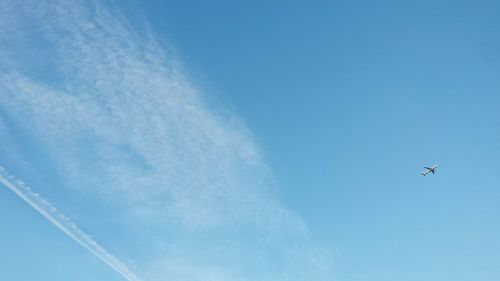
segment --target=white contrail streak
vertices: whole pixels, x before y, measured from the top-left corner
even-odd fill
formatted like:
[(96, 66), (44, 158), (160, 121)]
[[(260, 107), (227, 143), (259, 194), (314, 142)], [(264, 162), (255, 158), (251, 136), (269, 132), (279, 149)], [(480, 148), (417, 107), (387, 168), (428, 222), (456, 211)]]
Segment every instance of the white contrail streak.
[(59, 229), (67, 235), (73, 240), (92, 253), (129, 281), (143, 281), (139, 277), (134, 274), (128, 267), (111, 254), (83, 231), (65, 215), (61, 213), (49, 202), (34, 192), (20, 180), (9, 174), (4, 168), (0, 166), (0, 184), (2, 184), (16, 194), (37, 211)]

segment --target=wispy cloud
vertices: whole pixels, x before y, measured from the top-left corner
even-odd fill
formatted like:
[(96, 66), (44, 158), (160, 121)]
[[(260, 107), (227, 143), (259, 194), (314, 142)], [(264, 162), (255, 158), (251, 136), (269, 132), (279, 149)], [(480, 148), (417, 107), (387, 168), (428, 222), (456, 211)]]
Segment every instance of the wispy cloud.
[[(42, 16), (34, 15), (44, 41), (39, 44), (58, 50), (52, 59), (57, 70), (53, 75), (63, 77), (56, 84), (29, 74), (21, 75), (23, 68), (5, 74), (2, 79), (2, 104), (5, 110), (29, 126), (49, 149), (66, 181), (70, 186), (120, 194), (140, 211), (170, 216), (191, 227), (204, 227), (232, 221), (226, 209), (237, 210), (237, 220), (241, 222), (242, 216), (264, 227), (273, 227), (271, 221), (275, 215), (289, 218), (277, 220), (301, 226), (301, 220), (289, 212), (270, 196), (268, 187), (273, 184), (269, 170), (263, 162), (259, 152), (246, 128), (233, 116), (219, 116), (207, 108), (197, 91), (192, 88), (172, 57), (168, 58), (150, 36), (140, 40), (121, 22), (100, 5), (85, 9), (80, 5), (72, 5), (50, 1), (49, 8), (41, 8), (45, 3), (32, 3)], [(50, 8), (57, 12), (49, 18), (39, 11)], [(34, 52), (43, 53), (49, 50), (42, 49)], [(92, 174), (95, 181), (86, 176)]]
[[(301, 218), (284, 206), (275, 195), (276, 184), (250, 132), (236, 115), (218, 112), (208, 106), (199, 90), (193, 87), (174, 54), (158, 44), (149, 30), (139, 33), (117, 13), (111, 12), (101, 3), (74, 1), (29, 1), (0, 3), (0, 56), (8, 58), (0, 63), (0, 113), (7, 114), (14, 124), (32, 136), (32, 141), (49, 156), (46, 160), (66, 187), (104, 199), (109, 205), (129, 210), (133, 214), (125, 214), (141, 229), (154, 229), (154, 239), (148, 238), (157, 250), (147, 258), (149, 271), (179, 276), (177, 280), (242, 280), (252, 272), (254, 279), (265, 280), (264, 276), (271, 276), (269, 280), (300, 279), (279, 275), (290, 271), (288, 263), (293, 260), (309, 272), (329, 271), (327, 267), (300, 256), (314, 255), (328, 261), (324, 255), (316, 255), (314, 248), (308, 246), (308, 228)], [(185, 275), (181, 272), (197, 272), (196, 268), (211, 273), (212, 279)], [(292, 245), (301, 248), (301, 253), (288, 251)], [(152, 279), (162, 279), (152, 272)], [(221, 257), (217, 263), (213, 257)]]
[(129, 281), (140, 281), (141, 279), (134, 274), (129, 268), (100, 245), (89, 235), (83, 231), (65, 215), (57, 210), (50, 202), (43, 198), (37, 193), (33, 192), (30, 187), (26, 186), (22, 181), (9, 174), (4, 168), (0, 166), (0, 183), (12, 191), (50, 222), (77, 243), (96, 256)]

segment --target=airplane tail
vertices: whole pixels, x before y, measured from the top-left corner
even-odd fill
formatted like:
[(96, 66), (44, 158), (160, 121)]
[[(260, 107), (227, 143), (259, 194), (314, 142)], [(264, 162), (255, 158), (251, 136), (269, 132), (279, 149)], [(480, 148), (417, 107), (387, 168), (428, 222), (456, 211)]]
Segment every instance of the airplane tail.
[(426, 176), (426, 173), (422, 172), (420, 174), (424, 176)]

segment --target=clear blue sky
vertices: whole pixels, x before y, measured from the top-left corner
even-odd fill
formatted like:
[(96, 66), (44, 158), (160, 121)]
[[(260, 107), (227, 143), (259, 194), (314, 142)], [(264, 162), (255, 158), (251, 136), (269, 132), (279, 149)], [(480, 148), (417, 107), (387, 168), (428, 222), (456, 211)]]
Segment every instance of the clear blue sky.
[[(330, 280), (353, 281), (439, 280), (496, 280), (500, 278), (500, 125), (500, 2), (494, 1), (155, 1), (29, 1), (0, 4), (0, 165), (43, 196), (143, 280)], [(123, 280), (121, 276), (58, 230), (6, 187), (0, 190), (0, 280)], [(440, 164), (436, 175), (419, 176), (424, 165)]]

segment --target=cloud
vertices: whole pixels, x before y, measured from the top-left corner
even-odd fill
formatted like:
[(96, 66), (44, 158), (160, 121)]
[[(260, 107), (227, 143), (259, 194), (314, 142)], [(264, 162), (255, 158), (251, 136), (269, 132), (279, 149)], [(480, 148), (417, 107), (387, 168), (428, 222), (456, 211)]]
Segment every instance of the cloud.
[[(42, 15), (40, 28), (49, 45), (58, 50), (55, 60), (59, 70), (55, 75), (64, 76), (63, 81), (54, 86), (28, 76), (11, 73), (2, 78), (2, 102), (4, 109), (33, 130), (54, 157), (56, 163), (69, 186), (120, 195), (141, 211), (169, 215), (192, 227), (210, 226), (222, 222), (229, 216), (225, 209), (238, 210), (238, 221), (243, 214), (247, 219), (267, 220), (269, 213), (290, 217), (283, 221), (301, 224), (300, 220), (267, 196), (267, 187), (271, 182), (269, 170), (261, 160), (260, 154), (243, 125), (233, 117), (226, 120), (207, 109), (198, 93), (188, 83), (175, 64), (166, 59), (160, 47), (150, 38), (145, 38), (146, 47), (138, 40), (131, 40), (135, 36), (100, 5), (95, 6), (95, 18), (91, 18), (82, 6), (61, 4), (33, 3), (38, 12), (45, 4), (58, 12), (49, 21)], [(89, 184), (91, 173), (97, 181)], [(266, 226), (265, 222), (253, 221)], [(60, 33), (65, 36), (53, 36)]]
[[(283, 279), (291, 260), (305, 268), (306, 275), (319, 269), (316, 263), (301, 256), (316, 255), (313, 247), (309, 247), (309, 231), (303, 220), (279, 201), (271, 169), (267, 166), (251, 133), (236, 115), (218, 112), (208, 106), (201, 91), (193, 86), (173, 52), (159, 45), (148, 28), (139, 33), (121, 16), (97, 2), (30, 0), (21, 2), (5, 1), (0, 4), (0, 58), (8, 58), (0, 61), (0, 113), (10, 118), (19, 131), (25, 132), (44, 156), (44, 163), (34, 167), (40, 169), (50, 167), (65, 187), (100, 201), (106, 206), (128, 211), (126, 220), (137, 236), (129, 239), (150, 241), (140, 248), (156, 249), (143, 260), (152, 280), (159, 280), (157, 272), (166, 271), (182, 280), (243, 280), (252, 272), (254, 279), (265, 280), (263, 276), (272, 276), (272, 280), (295, 280), (292, 276)], [(300, 245), (301, 253), (287, 251), (291, 245)], [(213, 259), (223, 256), (218, 262)]]
[(82, 230), (65, 215), (61, 213), (49, 202), (38, 194), (34, 192), (20, 180), (16, 179), (0, 166), (0, 183), (8, 188), (12, 191), (50, 222), (77, 243), (99, 258), (128, 281), (140, 281), (142, 280), (124, 264), (100, 245), (90, 236)]

